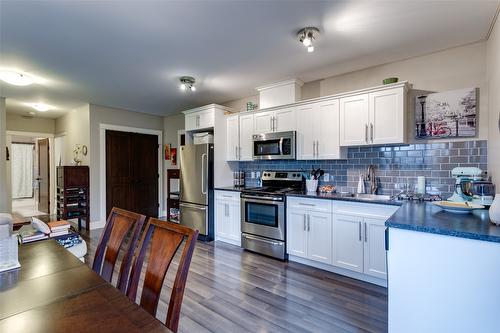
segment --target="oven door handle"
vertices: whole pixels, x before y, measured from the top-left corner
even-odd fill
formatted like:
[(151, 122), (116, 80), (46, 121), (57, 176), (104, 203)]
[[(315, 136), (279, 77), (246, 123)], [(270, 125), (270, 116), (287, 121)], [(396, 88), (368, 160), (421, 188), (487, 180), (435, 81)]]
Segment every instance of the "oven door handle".
[(247, 235), (243, 233), (242, 236), (243, 237), (251, 240), (258, 241), (263, 243), (267, 243), (276, 246), (282, 245), (282, 242), (273, 241), (265, 239), (263, 239), (259, 237), (255, 237), (248, 235)]
[(277, 201), (282, 202), (283, 200), (282, 198), (278, 198), (269, 196), (255, 196), (242, 194), (241, 197), (243, 199), (250, 199), (253, 201), (263, 202), (270, 201)]

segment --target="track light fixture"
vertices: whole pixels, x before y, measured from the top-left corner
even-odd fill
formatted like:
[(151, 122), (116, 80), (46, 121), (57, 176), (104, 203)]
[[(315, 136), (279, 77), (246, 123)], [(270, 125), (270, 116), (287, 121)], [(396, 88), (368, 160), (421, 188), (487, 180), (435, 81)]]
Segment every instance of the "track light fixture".
[(183, 91), (189, 90), (188, 89), (193, 92), (196, 91), (195, 82), (195, 78), (194, 78), (190, 76), (182, 76), (184, 77), (180, 77), (180, 83), (181, 81), (180, 88)]
[(319, 29), (315, 27), (306, 27), (298, 31), (297, 36), (299, 42), (303, 44), (307, 49), (308, 53), (310, 53), (314, 52), (314, 50), (313, 41), (317, 39), (319, 37), (319, 33), (320, 33)]

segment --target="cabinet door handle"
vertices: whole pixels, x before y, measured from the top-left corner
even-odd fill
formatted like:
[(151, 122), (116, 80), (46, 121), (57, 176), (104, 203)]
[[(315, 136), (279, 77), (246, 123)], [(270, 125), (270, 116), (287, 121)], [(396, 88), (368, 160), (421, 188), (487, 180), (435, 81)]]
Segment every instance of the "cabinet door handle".
[(235, 146), (235, 158), (238, 159), (238, 148), (239, 147)]
[(308, 219), (307, 223), (308, 227), (307, 228), (308, 230), (306, 231), (310, 231), (310, 215), (308, 215)]
[(270, 120), (270, 127), (271, 131), (274, 131), (273, 126), (273, 117), (271, 117)]
[(273, 117), (273, 123), (274, 121), (273, 127), (273, 131), (276, 131), (277, 129), (277, 118), (275, 117)]
[(370, 125), (370, 135), (371, 141), (373, 144), (374, 138), (374, 126), (372, 122)]
[(306, 231), (306, 214), (304, 214), (303, 218), (304, 216), (303, 223), (303, 230)]
[(368, 124), (365, 124), (365, 141), (366, 143), (370, 142), (368, 140)]
[(365, 241), (366, 243), (368, 239), (367, 234), (367, 225), (365, 221), (364, 226), (364, 233)]
[(227, 204), (223, 205), (225, 206), (225, 215), (227, 218), (228, 214), (228, 205)]
[(319, 141), (316, 141), (316, 157), (319, 157)]
[(361, 236), (362, 232), (361, 229), (362, 227), (361, 222), (358, 222), (358, 229), (359, 237), (359, 241), (362, 241), (362, 234)]
[(313, 140), (313, 157), (317, 156), (316, 155), (316, 141)]

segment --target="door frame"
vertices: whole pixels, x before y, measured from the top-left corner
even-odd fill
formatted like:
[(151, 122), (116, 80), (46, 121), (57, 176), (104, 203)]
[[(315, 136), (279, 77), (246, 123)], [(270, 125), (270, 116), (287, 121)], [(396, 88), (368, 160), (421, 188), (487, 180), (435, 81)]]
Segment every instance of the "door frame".
[[(50, 214), (55, 214), (56, 212), (56, 165), (54, 151), (54, 142), (55, 134), (51, 133), (35, 132), (20, 131), (6, 130), (6, 137), (19, 136), (37, 138), (49, 138), (49, 175), (50, 179), (49, 190), (49, 196), (50, 200), (49, 211)], [(12, 189), (9, 183), (8, 190), (8, 197), (10, 201), (10, 211), (12, 211)], [(7, 178), (10, 183), (11, 179), (11, 167), (9, 162), (7, 169), (8, 171)], [(11, 140), (7, 140), (7, 146), (11, 152)]]
[[(100, 135), (99, 152), (100, 160), (99, 164), (100, 182), (99, 186), (100, 188), (100, 225), (104, 226), (106, 219), (107, 221), (106, 212), (106, 134), (106, 130), (120, 131), (123, 132), (156, 135), (158, 139), (158, 143), (159, 147), (158, 152), (158, 171), (159, 175), (158, 180), (158, 216), (164, 216), (163, 193), (163, 131), (150, 129), (114, 125), (102, 123), (99, 125)], [(98, 227), (94, 225), (93, 229)]]

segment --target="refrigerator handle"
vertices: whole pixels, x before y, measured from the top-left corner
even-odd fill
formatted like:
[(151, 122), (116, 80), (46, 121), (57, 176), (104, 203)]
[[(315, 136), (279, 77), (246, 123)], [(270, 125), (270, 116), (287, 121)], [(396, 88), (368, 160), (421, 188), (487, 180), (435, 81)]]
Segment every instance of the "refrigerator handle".
[(208, 155), (205, 153), (203, 153), (201, 157), (201, 193), (205, 195), (207, 192), (206, 188), (207, 186), (205, 177), (206, 171), (206, 167), (204, 163), (206, 159), (207, 164), (208, 162)]

